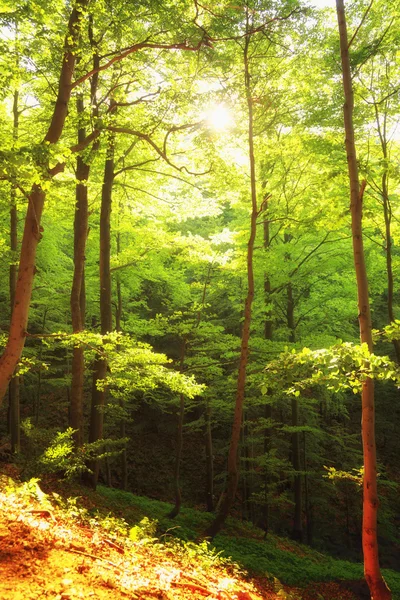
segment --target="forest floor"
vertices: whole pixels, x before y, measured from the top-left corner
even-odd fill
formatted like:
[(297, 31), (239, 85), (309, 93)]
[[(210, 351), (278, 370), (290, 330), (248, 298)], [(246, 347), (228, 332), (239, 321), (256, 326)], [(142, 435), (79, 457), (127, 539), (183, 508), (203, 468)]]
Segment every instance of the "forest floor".
[(260, 577), (251, 578), (236, 565), (205, 545), (185, 544), (172, 538), (165, 543), (154, 537), (149, 522), (126, 531), (113, 516), (103, 519), (98, 516), (90, 518), (87, 509), (78, 506), (75, 501), (67, 501), (57, 494), (44, 494), (35, 480), (18, 486), (4, 473), (0, 478), (0, 600), (39, 600), (43, 598), (56, 600), (105, 599), (181, 600), (190, 598), (194, 600), (283, 600), (358, 600), (369, 597), (363, 595), (361, 585), (358, 593), (352, 592), (350, 582), (332, 582), (314, 583), (302, 588), (281, 584), (276, 578)]

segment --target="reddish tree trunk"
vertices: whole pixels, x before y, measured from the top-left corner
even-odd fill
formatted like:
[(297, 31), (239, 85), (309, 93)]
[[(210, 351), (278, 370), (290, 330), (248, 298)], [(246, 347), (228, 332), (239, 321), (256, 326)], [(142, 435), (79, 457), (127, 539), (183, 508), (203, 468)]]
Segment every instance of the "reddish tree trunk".
[[(24, 346), (35, 268), (36, 250), (41, 237), (41, 230), (40, 223), (45, 198), (45, 194), (40, 185), (34, 184), (28, 198), (28, 205), (21, 247), (21, 253), (15, 295), (15, 300), (12, 314), (8, 341), (5, 349), (0, 359), (0, 403), (4, 396), (9, 382), (19, 360)], [(64, 44), (65, 50), (62, 62), (57, 98), (49, 128), (43, 140), (54, 145), (60, 138), (66, 119), (76, 58), (75, 48), (79, 35), (80, 22), (82, 13), (86, 7), (88, 0), (77, 0), (69, 20)]]
[[(367, 344), (371, 353), (373, 349), (372, 332), (367, 275), (363, 245), (362, 230), (362, 204), (365, 181), (360, 189), (355, 143), (353, 120), (353, 108), (354, 104), (349, 55), (347, 30), (343, 0), (336, 0), (340, 42), (344, 96), (345, 100), (343, 109), (346, 140), (345, 138), (350, 186), (353, 250), (357, 284), (360, 334), (361, 342)], [(379, 564), (377, 532), (377, 515), (378, 503), (376, 461), (375, 424), (374, 383), (372, 379), (367, 378), (363, 384), (362, 391), (362, 431), (364, 466), (363, 493), (363, 515), (362, 542), (364, 557), (364, 572), (373, 600), (390, 600), (392, 596), (382, 577)]]

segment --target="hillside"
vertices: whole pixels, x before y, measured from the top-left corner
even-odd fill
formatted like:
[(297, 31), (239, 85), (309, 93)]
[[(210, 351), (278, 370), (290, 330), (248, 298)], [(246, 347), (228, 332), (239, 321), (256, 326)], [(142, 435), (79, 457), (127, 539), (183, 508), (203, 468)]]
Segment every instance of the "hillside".
[[(208, 516), (192, 509), (184, 509), (178, 519), (171, 521), (164, 516), (171, 505), (100, 486), (97, 494), (84, 488), (57, 485), (53, 481), (45, 494), (35, 480), (19, 485), (2, 474), (0, 500), (0, 599), (33, 600), (44, 598), (62, 600), (86, 598), (95, 599), (193, 599), (259, 600), (263, 599), (354, 600), (365, 598), (361, 565), (336, 560), (273, 535), (263, 542), (261, 531), (231, 519), (225, 533), (216, 538), (214, 548), (204, 542), (199, 545), (181, 539), (193, 539), (206, 523)], [(393, 598), (400, 598), (400, 574), (387, 571), (385, 575), (393, 591)]]

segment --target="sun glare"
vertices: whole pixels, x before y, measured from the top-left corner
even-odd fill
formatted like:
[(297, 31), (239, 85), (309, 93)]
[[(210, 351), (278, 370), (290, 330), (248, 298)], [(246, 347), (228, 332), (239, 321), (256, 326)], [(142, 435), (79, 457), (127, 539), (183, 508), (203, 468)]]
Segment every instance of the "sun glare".
[(212, 128), (220, 131), (228, 128), (232, 125), (233, 121), (232, 116), (228, 108), (222, 104), (212, 107), (207, 113), (206, 120)]

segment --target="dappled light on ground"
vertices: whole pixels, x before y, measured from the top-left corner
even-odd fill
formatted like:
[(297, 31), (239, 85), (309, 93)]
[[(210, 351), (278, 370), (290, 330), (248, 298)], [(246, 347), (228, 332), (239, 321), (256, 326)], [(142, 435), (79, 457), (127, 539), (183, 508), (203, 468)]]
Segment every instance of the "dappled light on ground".
[(37, 483), (26, 484), (22, 489), (5, 476), (0, 476), (0, 600), (38, 600), (49, 597), (54, 600), (105, 599), (181, 600), (185, 599), (232, 600), (269, 600), (288, 599), (320, 600), (324, 598), (340, 600), (354, 600), (359, 597), (335, 583), (315, 584), (306, 589), (284, 587), (277, 581), (267, 577), (250, 579), (235, 566), (202, 549), (197, 552), (194, 545), (192, 553), (178, 542), (161, 543), (156, 539), (134, 535), (129, 537), (103, 529), (100, 520), (92, 519), (90, 523), (83, 520), (79, 512), (67, 511), (42, 492)]

